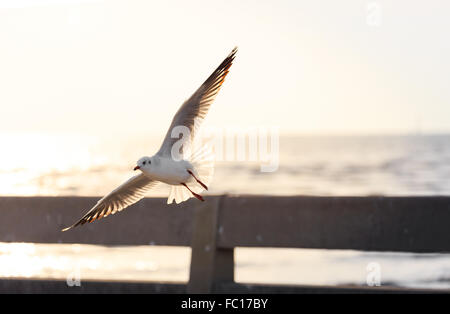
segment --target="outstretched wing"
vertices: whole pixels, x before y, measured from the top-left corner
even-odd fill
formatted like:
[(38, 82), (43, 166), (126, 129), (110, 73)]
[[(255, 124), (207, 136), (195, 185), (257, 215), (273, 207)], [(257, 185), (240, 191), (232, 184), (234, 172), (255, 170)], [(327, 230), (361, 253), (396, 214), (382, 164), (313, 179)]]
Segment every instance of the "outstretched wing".
[(179, 126), (184, 126), (190, 129), (190, 138), (188, 144), (193, 140), (196, 129), (201, 121), (205, 118), (209, 108), (218, 93), (223, 82), (228, 73), (237, 52), (237, 46), (231, 52), (211, 75), (189, 99), (183, 103), (183, 104), (177, 112), (174, 117), (160, 149), (157, 154), (164, 156), (171, 156), (171, 151), (174, 143), (180, 139), (178, 138), (172, 138), (171, 134), (174, 127)]
[(108, 216), (124, 209), (142, 199), (150, 188), (154, 186), (158, 182), (147, 178), (142, 172), (141, 174), (134, 176), (107, 195), (98, 201), (96, 205), (91, 209), (77, 222), (71, 226), (62, 230), (62, 231), (66, 231), (74, 227)]

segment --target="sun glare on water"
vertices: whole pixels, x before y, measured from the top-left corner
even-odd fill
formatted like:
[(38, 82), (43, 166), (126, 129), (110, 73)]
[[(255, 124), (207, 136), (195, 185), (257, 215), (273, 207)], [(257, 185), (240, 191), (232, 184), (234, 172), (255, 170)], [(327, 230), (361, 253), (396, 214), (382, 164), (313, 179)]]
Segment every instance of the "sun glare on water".
[[(107, 161), (102, 157), (92, 153), (96, 143), (95, 138), (72, 135), (42, 134), (32, 133), (34, 134), (0, 134), (0, 141), (3, 146), (3, 152), (0, 156), (0, 193), (4, 195), (22, 195), (27, 196), (31, 195), (44, 194), (50, 195), (55, 193), (50, 190), (47, 191), (45, 187), (48, 180), (56, 177), (61, 173), (66, 173), (72, 171), (86, 171), (90, 168), (103, 164)], [(68, 183), (62, 178), (57, 183), (63, 186)]]

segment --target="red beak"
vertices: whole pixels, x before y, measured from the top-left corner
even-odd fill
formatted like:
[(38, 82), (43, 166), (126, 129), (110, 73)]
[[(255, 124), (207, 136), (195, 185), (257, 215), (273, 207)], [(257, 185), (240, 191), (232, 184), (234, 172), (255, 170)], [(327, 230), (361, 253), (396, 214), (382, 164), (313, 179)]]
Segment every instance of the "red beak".
[(133, 170), (135, 171), (141, 168), (138, 166), (136, 166), (136, 168), (135, 166)]

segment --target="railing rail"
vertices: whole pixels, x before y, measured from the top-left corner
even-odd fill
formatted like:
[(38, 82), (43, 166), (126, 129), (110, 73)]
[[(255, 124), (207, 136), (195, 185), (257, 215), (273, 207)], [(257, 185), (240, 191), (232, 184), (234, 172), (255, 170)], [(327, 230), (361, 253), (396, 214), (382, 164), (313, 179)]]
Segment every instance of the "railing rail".
[(163, 198), (146, 198), (123, 212), (94, 223), (85, 225), (63, 233), (61, 229), (71, 224), (96, 202), (97, 198), (83, 197), (0, 197), (0, 242), (71, 243), (113, 245), (167, 245), (192, 247), (190, 278), (186, 291), (196, 293), (212, 292), (218, 284), (234, 284), (234, 247), (276, 247), (361, 250), (368, 251), (390, 251), (428, 253), (450, 252), (450, 197), (308, 197), (304, 196), (286, 197), (262, 196), (209, 196), (203, 204), (194, 199), (179, 205), (167, 206)]

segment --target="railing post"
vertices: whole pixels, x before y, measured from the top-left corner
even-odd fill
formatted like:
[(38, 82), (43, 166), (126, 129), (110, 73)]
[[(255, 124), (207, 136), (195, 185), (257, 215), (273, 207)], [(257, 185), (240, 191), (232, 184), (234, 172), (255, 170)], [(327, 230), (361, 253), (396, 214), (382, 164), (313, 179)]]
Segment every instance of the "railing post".
[(234, 250), (217, 248), (216, 244), (219, 215), (221, 200), (224, 196), (207, 198), (207, 201), (201, 204), (196, 208), (194, 222), (194, 226), (191, 245), (192, 249), (191, 255), (190, 276), (189, 282), (187, 288), (187, 293), (209, 293), (213, 292), (214, 284), (221, 282), (234, 282)]

